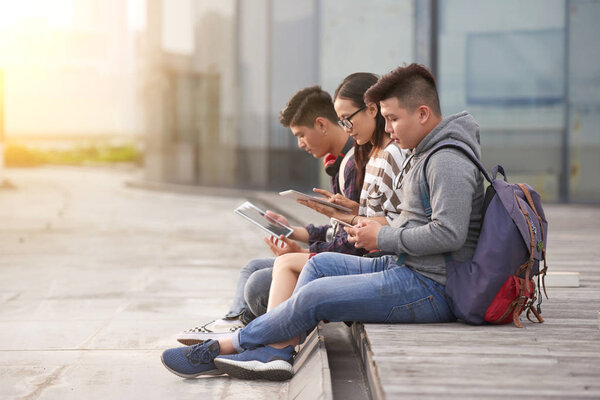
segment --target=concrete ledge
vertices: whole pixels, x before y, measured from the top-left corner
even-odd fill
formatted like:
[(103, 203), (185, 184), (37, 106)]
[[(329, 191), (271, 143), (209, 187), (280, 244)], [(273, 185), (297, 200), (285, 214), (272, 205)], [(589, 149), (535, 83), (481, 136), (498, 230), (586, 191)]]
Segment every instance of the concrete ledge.
[(294, 376), (290, 381), (288, 398), (291, 400), (333, 400), (331, 377), (327, 354), (325, 347), (324, 340), (321, 334), (321, 323), (309, 336), (300, 348), (294, 363)]
[(354, 344), (363, 364), (367, 378), (367, 383), (373, 400), (383, 400), (385, 397), (383, 389), (376, 364), (373, 358), (373, 353), (369, 339), (362, 323), (354, 322), (351, 327), (351, 333)]

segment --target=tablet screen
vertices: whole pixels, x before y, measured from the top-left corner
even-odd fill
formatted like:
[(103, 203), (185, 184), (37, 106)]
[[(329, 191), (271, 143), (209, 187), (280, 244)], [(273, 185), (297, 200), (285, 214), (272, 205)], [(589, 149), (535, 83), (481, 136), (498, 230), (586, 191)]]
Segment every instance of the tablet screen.
[(293, 190), (286, 190), (288, 191), (283, 191), (279, 193), (282, 196), (294, 199), (295, 200), (299, 199), (304, 200), (311, 200), (330, 207), (343, 211), (347, 213), (352, 211), (348, 208), (334, 203), (329, 202), (322, 198), (307, 195), (303, 193)]
[(260, 209), (251, 203), (249, 202), (245, 202), (233, 211), (235, 212), (274, 236), (279, 237), (281, 234), (287, 237), (294, 233), (292, 229), (282, 224), (275, 220), (265, 217), (266, 212)]

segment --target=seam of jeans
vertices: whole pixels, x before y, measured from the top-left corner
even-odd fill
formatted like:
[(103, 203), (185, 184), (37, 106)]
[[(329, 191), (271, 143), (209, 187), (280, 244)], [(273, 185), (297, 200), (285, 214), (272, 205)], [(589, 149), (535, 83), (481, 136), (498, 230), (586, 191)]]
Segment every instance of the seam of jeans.
[[(431, 285), (435, 290), (442, 298), (446, 303), (447, 308), (450, 309), (449, 300), (449, 298), (442, 286), (441, 284), (432, 280), (432, 284)], [(433, 303), (437, 313), (438, 317), (438, 318), (442, 323), (441, 314), (437, 305), (437, 304), (434, 297), (434, 299)], [(417, 278), (422, 282), (422, 284), (426, 285), (426, 283), (420, 279), (420, 277)], [(432, 288), (428, 287), (428, 288), (432, 293)]]
[(241, 341), (240, 336), (243, 330), (244, 329), (239, 329), (232, 337), (232, 344), (237, 353), (240, 353), (244, 351), (245, 350), (241, 345)]
[[(432, 281), (431, 279), (433, 288), (439, 293), (446, 302), (447, 303), (449, 303), (449, 298), (445, 291), (438, 282)], [(422, 278), (428, 279), (430, 279), (419, 275), (421, 274), (414, 271), (413, 271), (415, 274), (417, 279), (423, 286), (424, 287), (431, 291), (432, 288), (431, 288), (424, 282)]]
[(430, 289), (426, 284), (421, 278), (418, 273), (412, 270), (411, 270), (415, 275), (416, 280), (420, 283), (422, 287), (429, 290)]
[(396, 264), (395, 263), (394, 256), (388, 255), (387, 258), (387, 263), (386, 268), (389, 269), (390, 269), (390, 264), (398, 265)]
[(402, 309), (410, 310), (412, 317), (411, 321), (409, 323), (415, 323), (415, 317), (414, 306), (422, 303), (428, 301), (432, 308), (437, 321), (441, 321), (441, 317), (439, 311), (435, 305), (435, 303), (432, 294), (420, 299), (407, 304), (392, 307), (383, 323), (389, 323), (389, 320), (396, 310), (404, 310)]
[(449, 299), (445, 291), (445, 288), (440, 284), (436, 282), (435, 281), (434, 286), (435, 288), (442, 297), (448, 302)]
[(390, 270), (396, 267), (402, 267), (402, 265), (395, 264), (397, 260), (396, 260), (395, 256), (389, 255), (383, 257), (386, 257), (387, 262), (384, 268), (384, 270)]
[(435, 314), (437, 317), (437, 322), (442, 322), (442, 319), (441, 314), (438, 308), (437, 303), (433, 295), (431, 295), (430, 298), (431, 304)]

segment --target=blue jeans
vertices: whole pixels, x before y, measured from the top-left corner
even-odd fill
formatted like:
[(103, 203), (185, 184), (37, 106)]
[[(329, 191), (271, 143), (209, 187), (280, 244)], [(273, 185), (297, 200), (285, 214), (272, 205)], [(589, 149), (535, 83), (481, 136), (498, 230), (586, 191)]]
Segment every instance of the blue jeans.
[(272, 271), (275, 258), (263, 258), (261, 259), (253, 259), (240, 270), (233, 299), (229, 310), (225, 316), (227, 318), (233, 318), (241, 316), (245, 320), (248, 316), (248, 310), (252, 314), (249, 319), (266, 313), (270, 288), (272, 277)]
[(291, 298), (281, 304), (266, 314), (255, 319), (233, 337), (233, 344), (238, 352), (264, 345), (279, 342), (303, 335), (313, 330), (320, 321), (358, 321), (370, 323), (425, 323), (448, 322), (456, 320), (448, 305), (444, 286), (415, 272), (406, 266), (396, 264), (394, 255), (377, 258), (367, 258), (335, 253), (322, 253), (310, 259), (300, 274), (298, 283)]

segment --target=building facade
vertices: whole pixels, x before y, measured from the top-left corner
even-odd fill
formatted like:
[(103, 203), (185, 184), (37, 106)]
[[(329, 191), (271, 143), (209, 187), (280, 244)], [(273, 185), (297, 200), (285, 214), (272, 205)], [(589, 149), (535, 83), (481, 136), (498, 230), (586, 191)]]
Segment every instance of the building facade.
[(510, 182), (527, 181), (548, 201), (600, 203), (600, 47), (596, 39), (600, 36), (600, 0), (501, 0), (482, 2), (467, 0), (263, 0), (180, 0), (174, 1), (148, 0), (145, 57), (145, 118), (148, 137), (146, 172), (148, 179), (191, 184), (272, 189), (313, 187), (319, 180), (326, 185), (318, 162), (296, 148), (295, 138), (278, 123), (278, 114), (292, 94), (301, 87), (318, 83), (332, 93), (345, 76), (358, 70), (383, 74), (404, 63), (418, 62), (427, 65), (436, 75), (444, 115), (469, 110), (480, 123), (484, 163), (490, 168), (499, 163), (505, 167)]

